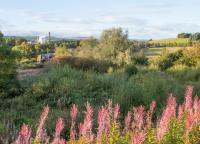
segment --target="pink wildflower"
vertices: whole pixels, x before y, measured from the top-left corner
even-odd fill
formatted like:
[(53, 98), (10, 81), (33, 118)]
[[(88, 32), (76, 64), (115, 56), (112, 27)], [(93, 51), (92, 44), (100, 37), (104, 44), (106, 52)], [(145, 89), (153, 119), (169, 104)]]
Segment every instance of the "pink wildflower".
[(71, 140), (75, 140), (76, 136), (75, 122), (77, 117), (78, 111), (78, 109), (76, 105), (74, 104), (73, 104), (70, 111), (70, 115), (72, 120), (70, 131), (70, 138)]
[(62, 131), (64, 128), (64, 122), (62, 118), (59, 118), (57, 121), (55, 131), (55, 137), (60, 137), (60, 135)]
[(172, 95), (170, 96), (169, 97), (167, 101), (167, 104), (163, 112), (161, 117), (158, 121), (157, 126), (157, 137), (158, 141), (161, 141), (166, 132), (168, 128), (168, 125), (172, 117), (176, 117), (176, 100)]
[(76, 105), (74, 104), (73, 104), (70, 111), (70, 114), (72, 121), (75, 121), (78, 113), (78, 109)]
[(185, 111), (191, 111), (192, 105), (192, 97), (193, 87), (192, 86), (188, 86), (185, 94)]
[(64, 139), (60, 139), (59, 138), (55, 139), (52, 143), (53, 144), (67, 144), (65, 140)]
[(36, 139), (40, 141), (43, 141), (43, 135), (45, 134), (43, 134), (45, 130), (44, 129), (44, 125), (47, 119), (47, 118), (49, 111), (49, 107), (47, 106), (45, 107), (44, 107), (43, 111), (40, 117), (39, 123), (36, 134)]
[(144, 132), (140, 132), (138, 133), (137, 133), (134, 135), (132, 139), (132, 143), (130, 144), (141, 144), (145, 141), (146, 135), (146, 133)]
[(20, 130), (19, 135), (16, 141), (14, 142), (17, 144), (31, 144), (31, 131), (29, 127), (27, 125), (23, 124)]
[(149, 111), (147, 113), (147, 129), (151, 128), (152, 122), (152, 118), (154, 110), (156, 106), (156, 102), (155, 101), (151, 101), (153, 102), (151, 103)]
[(80, 136), (82, 136), (88, 140), (92, 141), (93, 139), (92, 129), (93, 123), (92, 117), (93, 113), (93, 110), (89, 103), (87, 101), (86, 106), (86, 110), (85, 115), (84, 122), (80, 124), (79, 130)]
[(135, 129), (140, 131), (140, 129), (141, 131), (144, 125), (144, 117), (145, 111), (143, 110), (145, 110), (143, 106), (139, 106), (141, 107), (137, 107), (133, 108), (134, 114), (134, 120), (132, 124), (132, 129), (134, 130)]
[(52, 143), (55, 144), (61, 144), (65, 141), (60, 138), (60, 135), (64, 128), (64, 122), (62, 118), (59, 118), (56, 123), (55, 134), (54, 139)]
[(103, 107), (99, 110), (98, 115), (98, 128), (97, 137), (98, 143), (101, 143), (102, 135), (106, 127), (106, 119), (108, 116), (108, 112), (106, 108), (104, 107)]
[(127, 114), (127, 117), (126, 115), (124, 122), (125, 120), (125, 131), (129, 131), (130, 130), (131, 118), (131, 113), (130, 110)]

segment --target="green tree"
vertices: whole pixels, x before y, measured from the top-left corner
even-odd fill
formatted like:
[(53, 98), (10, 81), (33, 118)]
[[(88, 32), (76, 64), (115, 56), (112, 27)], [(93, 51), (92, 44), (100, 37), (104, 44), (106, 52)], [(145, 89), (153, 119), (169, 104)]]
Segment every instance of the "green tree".
[(196, 33), (191, 36), (191, 41), (196, 41), (200, 40), (200, 33)]
[(79, 57), (88, 58), (97, 58), (97, 53), (94, 52), (97, 50), (98, 42), (98, 40), (93, 37), (90, 37), (90, 38), (83, 40), (80, 42), (80, 46), (77, 48), (76, 53), (75, 55)]
[(99, 50), (100, 58), (106, 60), (110, 61), (117, 64), (121, 66), (121, 65), (128, 64), (131, 62), (131, 52), (129, 48), (128, 33), (129, 32), (122, 32), (124, 31), (120, 28), (112, 28), (114, 29), (109, 29), (104, 31), (101, 36), (100, 39)]
[(16, 74), (15, 59), (16, 54), (11, 51), (11, 48), (6, 45), (5, 40), (2, 33), (0, 31), (0, 68), (0, 97), (5, 97), (9, 95), (15, 91), (16, 91), (16, 86), (14, 82)]

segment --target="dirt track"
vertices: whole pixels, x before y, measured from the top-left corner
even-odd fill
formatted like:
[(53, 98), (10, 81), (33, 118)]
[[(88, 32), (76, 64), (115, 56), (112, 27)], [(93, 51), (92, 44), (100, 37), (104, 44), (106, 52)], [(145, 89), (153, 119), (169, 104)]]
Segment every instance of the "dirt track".
[(45, 65), (43, 68), (28, 69), (21, 69), (17, 70), (18, 76), (16, 76), (20, 79), (27, 76), (34, 76), (44, 72), (48, 69), (47, 68)]

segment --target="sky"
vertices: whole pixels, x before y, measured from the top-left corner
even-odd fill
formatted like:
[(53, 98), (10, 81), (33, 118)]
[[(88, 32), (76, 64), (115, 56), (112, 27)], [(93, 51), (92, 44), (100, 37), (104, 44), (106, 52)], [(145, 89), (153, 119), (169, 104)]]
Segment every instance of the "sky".
[(155, 39), (175, 37), (179, 32), (200, 32), (200, 15), (199, 17), (200, 9), (200, 0), (0, 0), (0, 30), (6, 35), (24, 36), (27, 35), (35, 36), (42, 35), (46, 35), (49, 31), (53, 36), (62, 37), (85, 37), (92, 36), (99, 37), (102, 31), (106, 29), (120, 27), (129, 32), (129, 37), (135, 39)]

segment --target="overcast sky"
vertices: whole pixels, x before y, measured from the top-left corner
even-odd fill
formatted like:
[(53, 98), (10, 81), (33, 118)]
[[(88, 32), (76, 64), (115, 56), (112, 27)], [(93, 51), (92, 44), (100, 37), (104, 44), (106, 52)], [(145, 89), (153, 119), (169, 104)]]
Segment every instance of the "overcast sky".
[(200, 0), (0, 0), (0, 30), (6, 35), (44, 35), (51, 31), (52, 35), (65, 37), (72, 36), (74, 37), (79, 36), (94, 36), (98, 37), (104, 29), (115, 27), (121, 27), (125, 30), (128, 30), (130, 38), (138, 39), (161, 38), (175, 37), (178, 32), (195, 32), (200, 31)]

